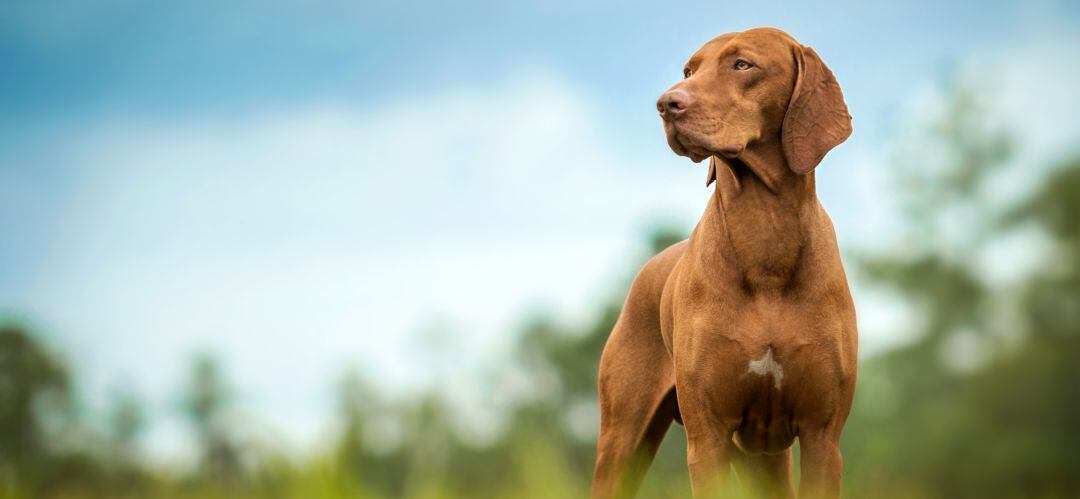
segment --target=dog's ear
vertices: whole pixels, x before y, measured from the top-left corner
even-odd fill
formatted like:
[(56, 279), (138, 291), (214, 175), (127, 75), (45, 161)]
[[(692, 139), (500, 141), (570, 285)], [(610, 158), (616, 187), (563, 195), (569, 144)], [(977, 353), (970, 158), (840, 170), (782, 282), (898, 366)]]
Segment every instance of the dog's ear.
[(707, 178), (706, 183), (706, 187), (709, 187), (716, 179), (716, 163), (717, 159), (714, 155), (709, 158), (709, 164)]
[(782, 126), (782, 146), (789, 168), (794, 172), (801, 175), (812, 171), (830, 150), (846, 140), (852, 132), (851, 119), (840, 88), (833, 74), (812, 48), (798, 45), (793, 49), (798, 73)]

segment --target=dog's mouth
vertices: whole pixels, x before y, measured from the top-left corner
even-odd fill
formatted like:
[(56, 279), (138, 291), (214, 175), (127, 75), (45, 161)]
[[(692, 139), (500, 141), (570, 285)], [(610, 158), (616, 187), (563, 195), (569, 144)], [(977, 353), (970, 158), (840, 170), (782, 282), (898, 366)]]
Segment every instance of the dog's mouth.
[(723, 156), (729, 158), (737, 158), (742, 152), (745, 146), (739, 145), (717, 145), (712, 138), (695, 130), (690, 129), (686, 125), (681, 126), (677, 123), (665, 122), (665, 130), (669, 146), (678, 155), (687, 157), (696, 163), (712, 156)]

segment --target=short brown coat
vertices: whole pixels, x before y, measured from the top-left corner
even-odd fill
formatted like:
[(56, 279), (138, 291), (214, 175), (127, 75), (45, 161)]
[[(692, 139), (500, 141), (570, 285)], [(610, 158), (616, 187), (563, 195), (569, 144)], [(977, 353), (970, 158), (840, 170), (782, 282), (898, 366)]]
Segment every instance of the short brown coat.
[(601, 430), (593, 488), (596, 498), (632, 494), (672, 419), (686, 426), (689, 462), (695, 495), (705, 496), (724, 490), (732, 463), (762, 495), (792, 496), (790, 446), (799, 437), (802, 450), (801, 496), (838, 497), (842, 464), (838, 441), (851, 406), (856, 376), (857, 342), (855, 312), (830, 219), (816, 198), (814, 170), (828, 151), (851, 135), (850, 118), (836, 79), (815, 52), (779, 30), (764, 28), (722, 35), (705, 44), (687, 63), (687, 78), (670, 89), (659, 101), (670, 148), (696, 161), (709, 159), (708, 184), (715, 179), (716, 189), (691, 237), (652, 258), (638, 275), (600, 361)]

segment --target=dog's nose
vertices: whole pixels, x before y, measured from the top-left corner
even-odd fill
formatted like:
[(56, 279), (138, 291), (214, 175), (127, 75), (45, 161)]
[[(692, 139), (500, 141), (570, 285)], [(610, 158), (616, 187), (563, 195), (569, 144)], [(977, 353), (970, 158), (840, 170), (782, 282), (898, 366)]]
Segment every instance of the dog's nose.
[(683, 113), (688, 108), (692, 101), (690, 95), (685, 91), (681, 89), (673, 89), (661, 95), (657, 103), (657, 108), (663, 118), (669, 120)]

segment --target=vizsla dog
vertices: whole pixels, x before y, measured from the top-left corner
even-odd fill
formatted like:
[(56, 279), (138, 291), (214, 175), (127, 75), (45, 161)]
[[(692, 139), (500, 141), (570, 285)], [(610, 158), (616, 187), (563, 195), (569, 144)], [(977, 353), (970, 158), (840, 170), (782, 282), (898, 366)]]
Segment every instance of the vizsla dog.
[(814, 51), (780, 30), (764, 28), (722, 35), (708, 42), (686, 62), (684, 79), (661, 96), (657, 104), (671, 149), (698, 162), (709, 158), (707, 186), (716, 181), (715, 191), (691, 237), (654, 256), (638, 274), (600, 360), (599, 385), (601, 423), (593, 488), (594, 497), (633, 496), (671, 421), (684, 423), (688, 442), (688, 459), (694, 496), (709, 497), (732, 490), (728, 483), (733, 465), (739, 482), (763, 497), (793, 497), (791, 446), (798, 437), (801, 448), (800, 497), (839, 497), (842, 461), (838, 442), (852, 402), (856, 376), (857, 335), (855, 313), (831, 222), (816, 197), (814, 169), (828, 152), (851, 134), (850, 117), (835, 77)]

